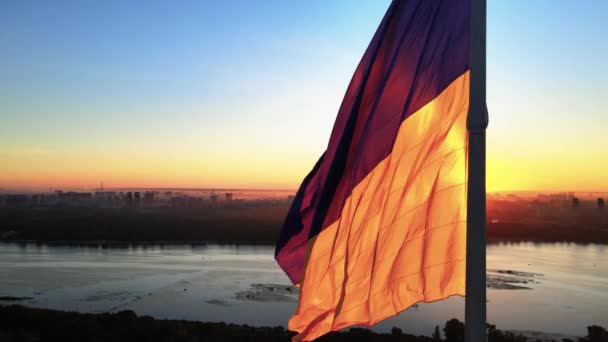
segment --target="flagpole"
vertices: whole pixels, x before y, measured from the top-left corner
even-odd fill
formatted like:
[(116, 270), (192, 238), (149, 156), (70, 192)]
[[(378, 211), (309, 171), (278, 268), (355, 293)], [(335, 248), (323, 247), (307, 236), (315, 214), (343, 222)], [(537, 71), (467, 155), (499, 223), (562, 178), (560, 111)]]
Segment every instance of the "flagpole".
[(470, 81), (469, 110), (467, 120), (468, 138), (469, 136), (467, 195), (467, 240), (466, 273), (465, 326), (465, 342), (483, 342), (487, 341), (486, 314), (486, 207), (485, 170), (486, 162), (485, 133), (488, 123), (488, 116), (486, 104), (486, 0), (471, 0), (470, 55)]

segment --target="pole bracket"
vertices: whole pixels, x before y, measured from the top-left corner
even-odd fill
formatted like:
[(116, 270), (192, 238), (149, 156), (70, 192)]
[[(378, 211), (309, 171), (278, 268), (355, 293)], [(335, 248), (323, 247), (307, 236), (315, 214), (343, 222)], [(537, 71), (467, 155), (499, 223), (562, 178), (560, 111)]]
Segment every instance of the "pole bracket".
[(467, 115), (467, 127), (468, 131), (472, 134), (477, 134), (484, 133), (488, 127), (489, 121), (489, 116), (487, 107), (487, 103), (482, 106), (476, 106), (476, 108), (469, 107), (469, 111)]

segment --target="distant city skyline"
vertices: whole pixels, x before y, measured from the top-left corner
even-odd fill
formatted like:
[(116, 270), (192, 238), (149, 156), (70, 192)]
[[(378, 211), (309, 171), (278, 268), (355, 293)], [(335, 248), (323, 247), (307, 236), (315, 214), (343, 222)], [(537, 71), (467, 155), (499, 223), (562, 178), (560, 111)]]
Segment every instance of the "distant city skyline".
[[(0, 189), (94, 189), (103, 180), (106, 188), (185, 188), (296, 189), (324, 150), (346, 86), (390, 1), (312, 1), (301, 4), (281, 1), (206, 1), (184, 4), (155, 0), (142, 5), (134, 1), (60, 1), (45, 3), (27, 0), (3, 2), (0, 13), (0, 42), (4, 48), (0, 71)], [(608, 5), (605, 1), (488, 1), (488, 105), (489, 109), (487, 191), (608, 191), (608, 162), (605, 157), (608, 98), (608, 64), (608, 44), (605, 39)]]

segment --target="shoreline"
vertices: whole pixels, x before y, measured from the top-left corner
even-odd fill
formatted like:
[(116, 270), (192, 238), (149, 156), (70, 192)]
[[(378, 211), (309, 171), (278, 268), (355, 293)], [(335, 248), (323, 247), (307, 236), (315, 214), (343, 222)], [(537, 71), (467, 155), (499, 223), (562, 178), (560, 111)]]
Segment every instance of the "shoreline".
[[(195, 208), (117, 209), (66, 207), (0, 208), (0, 242), (61, 244), (76, 245), (113, 245), (188, 244), (198, 245), (211, 244), (231, 244), (274, 245), (279, 237), (288, 208), (286, 202), (271, 206), (250, 206), (211, 208), (207, 207)], [(541, 219), (527, 212), (504, 214), (493, 214), (489, 211), (487, 225), (487, 243), (506, 243), (510, 242), (608, 244), (608, 212), (582, 213), (578, 216), (573, 213), (563, 218), (556, 216), (549, 219)], [(507, 215), (511, 219), (493, 219), (494, 215), (500, 217)]]
[[(54, 246), (89, 247), (135, 247), (158, 246), (204, 246), (213, 245), (228, 246), (232, 245), (237, 246), (242, 246), (246, 245), (260, 247), (275, 247), (275, 242), (269, 242), (250, 240), (195, 240), (191, 241), (187, 240), (132, 240), (128, 241), (116, 240), (47, 240), (25, 239), (0, 239), (0, 244), (10, 244), (23, 245), (28, 244)], [(599, 242), (560, 240), (513, 239), (508, 240), (488, 239), (487, 246), (504, 245), (531, 244), (570, 244), (586, 246), (591, 245), (608, 245), (608, 242)]]
[(7, 244), (30, 244), (54, 246), (101, 246), (118, 247), (141, 246), (195, 246), (218, 245), (241, 245), (260, 246), (275, 247), (274, 243), (268, 242), (237, 240), (232, 241), (220, 240), (195, 240), (191, 241), (183, 240), (160, 240), (156, 241), (144, 240), (134, 240), (130, 241), (114, 240), (40, 240), (30, 239), (18, 240), (0, 239), (0, 243)]
[(104, 242), (116, 244), (121, 243), (127, 244), (137, 242), (177, 242), (186, 241), (190, 243), (224, 243), (275, 244), (287, 209), (283, 205), (265, 208), (248, 207), (240, 208), (218, 208), (178, 209), (163, 208), (154, 210), (81, 208), (0, 209), (0, 241), (65, 242)]
[[(108, 341), (119, 340), (142, 341), (261, 341), (290, 341), (295, 334), (282, 326), (268, 327), (258, 327), (241, 324), (179, 320), (159, 319), (144, 315), (138, 315), (133, 311), (129, 310), (112, 313), (85, 313), (37, 308), (14, 304), (10, 305), (0, 304), (0, 341), (49, 341), (53, 340), (72, 341)], [(409, 334), (395, 327), (388, 333), (377, 333), (367, 328), (355, 327), (327, 334), (317, 341), (378, 341), (387, 342), (396, 341), (419, 342), (453, 341), (464, 333), (464, 324), (456, 319), (450, 319), (442, 326), (438, 324), (435, 332), (429, 332), (429, 336)], [(578, 337), (534, 331), (515, 331), (499, 330), (495, 325), (489, 325), (489, 340), (493, 342), (522, 342), (532, 339), (540, 341), (549, 341), (558, 338), (574, 341), (589, 341), (591, 335), (602, 339), (592, 341), (604, 341), (608, 339), (608, 333), (604, 328), (597, 326), (587, 327), (588, 336)]]

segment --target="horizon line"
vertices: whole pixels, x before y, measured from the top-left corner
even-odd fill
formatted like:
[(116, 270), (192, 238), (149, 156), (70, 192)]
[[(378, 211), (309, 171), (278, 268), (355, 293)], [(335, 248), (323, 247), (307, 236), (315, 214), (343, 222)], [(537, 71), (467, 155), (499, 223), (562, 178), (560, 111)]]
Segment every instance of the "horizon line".
[[(269, 192), (274, 191), (293, 192), (297, 192), (298, 188), (293, 188), (289, 189), (283, 188), (257, 188), (237, 187), (233, 188), (227, 187), (140, 187), (104, 187), (104, 189), (92, 187), (48, 187), (46, 191), (69, 190), (105, 191), (118, 190), (141, 190), (164, 191), (174, 190), (175, 191), (258, 191)], [(608, 190), (494, 190), (490, 191), (485, 191), (489, 194), (506, 193), (553, 193), (551, 194), (562, 193), (608, 194)], [(0, 187), (0, 192), (17, 192), (21, 191), (30, 192), (43, 192), (36, 190), (44, 187), (18, 188), (14, 188)]]

